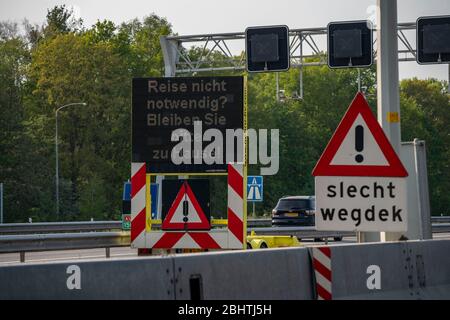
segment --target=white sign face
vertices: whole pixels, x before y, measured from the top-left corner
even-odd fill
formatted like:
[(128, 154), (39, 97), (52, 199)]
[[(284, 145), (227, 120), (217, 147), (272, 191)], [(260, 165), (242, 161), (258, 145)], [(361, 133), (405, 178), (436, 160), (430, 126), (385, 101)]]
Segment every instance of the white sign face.
[(384, 155), (381, 149), (361, 115), (358, 115), (334, 156), (330, 164), (333, 165), (342, 165), (363, 166), (372, 165), (385, 166), (389, 164)]
[(326, 176), (315, 176), (316, 204), (315, 222), (317, 230), (344, 231), (359, 231), (394, 232), (407, 230), (407, 212), (406, 189), (406, 179), (402, 177), (348, 177)]

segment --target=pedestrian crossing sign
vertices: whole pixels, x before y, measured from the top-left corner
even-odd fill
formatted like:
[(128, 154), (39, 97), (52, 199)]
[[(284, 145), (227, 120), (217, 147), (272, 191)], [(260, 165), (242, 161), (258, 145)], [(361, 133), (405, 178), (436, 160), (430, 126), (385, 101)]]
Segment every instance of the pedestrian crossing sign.
[(262, 202), (263, 200), (263, 177), (261, 176), (248, 176), (247, 179), (247, 201), (252, 202)]

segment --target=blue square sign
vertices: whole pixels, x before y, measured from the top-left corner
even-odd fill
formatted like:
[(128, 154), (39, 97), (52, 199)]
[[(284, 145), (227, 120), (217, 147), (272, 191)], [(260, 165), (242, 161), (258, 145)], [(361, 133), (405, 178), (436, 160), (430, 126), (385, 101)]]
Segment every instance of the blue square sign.
[(263, 200), (263, 176), (248, 176), (247, 179), (247, 201), (252, 202), (262, 202)]

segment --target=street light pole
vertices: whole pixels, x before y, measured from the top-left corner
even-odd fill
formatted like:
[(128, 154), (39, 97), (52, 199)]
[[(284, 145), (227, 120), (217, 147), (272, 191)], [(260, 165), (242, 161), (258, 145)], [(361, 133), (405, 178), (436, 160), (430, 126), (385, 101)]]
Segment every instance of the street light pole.
[(3, 224), (3, 205), (4, 207), (3, 202), (4, 204), (3, 195), (3, 183), (0, 183), (0, 224)]
[(56, 188), (56, 214), (58, 218), (59, 216), (59, 166), (58, 145), (58, 111), (59, 111), (64, 108), (71, 106), (80, 105), (86, 106), (87, 104), (83, 102), (80, 102), (76, 103), (72, 103), (64, 105), (56, 109), (55, 116), (56, 125), (55, 126), (55, 144), (56, 166), (55, 180)]

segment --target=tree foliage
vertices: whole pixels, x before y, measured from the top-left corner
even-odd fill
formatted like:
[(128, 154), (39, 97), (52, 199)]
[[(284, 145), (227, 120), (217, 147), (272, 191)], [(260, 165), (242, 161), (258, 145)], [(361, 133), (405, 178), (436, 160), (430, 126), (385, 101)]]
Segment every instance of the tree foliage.
[[(153, 14), (119, 24), (106, 20), (98, 21), (91, 27), (84, 26), (83, 21), (74, 17), (73, 12), (64, 6), (57, 6), (47, 12), (47, 21), (40, 26), (24, 22), (25, 35), (19, 35), (17, 23), (0, 22), (0, 160), (0, 181), (5, 185), (5, 217), (7, 222), (26, 222), (30, 216), (34, 221), (106, 219), (118, 219), (121, 211), (122, 183), (129, 179), (131, 147), (130, 135), (131, 79), (135, 77), (162, 76), (164, 66), (159, 36), (173, 34), (171, 24), (165, 19)], [(280, 168), (278, 174), (265, 177), (265, 202), (257, 205), (257, 213), (268, 213), (282, 195), (309, 195), (314, 193), (312, 169), (357, 90), (357, 71), (348, 69), (331, 70), (324, 66), (303, 69), (304, 99), (288, 99), (283, 103), (275, 101), (275, 73), (249, 74), (249, 127), (257, 129), (280, 129)], [(410, 79), (401, 81), (402, 138), (405, 142), (417, 138), (426, 140), (431, 203), (433, 214), (449, 214), (450, 196), (446, 192), (450, 187), (449, 120), (449, 97), (442, 81)], [(55, 215), (55, 113), (57, 108), (72, 102), (86, 102), (88, 106), (74, 106), (63, 109), (58, 113), (61, 213), (60, 218)], [(212, 179), (211, 186), (213, 217), (225, 216), (225, 179)], [(299, 93), (299, 69), (292, 69), (280, 74), (280, 85), (289, 98)], [(203, 52), (203, 48), (193, 47), (187, 53), (194, 62), (204, 53), (204, 64), (220, 68), (227, 58), (218, 52)], [(362, 81), (370, 105), (375, 113), (376, 99), (375, 68), (362, 70)], [(248, 174), (259, 174), (259, 166), (252, 164)], [(231, 75), (233, 71), (227, 71), (208, 75)]]

